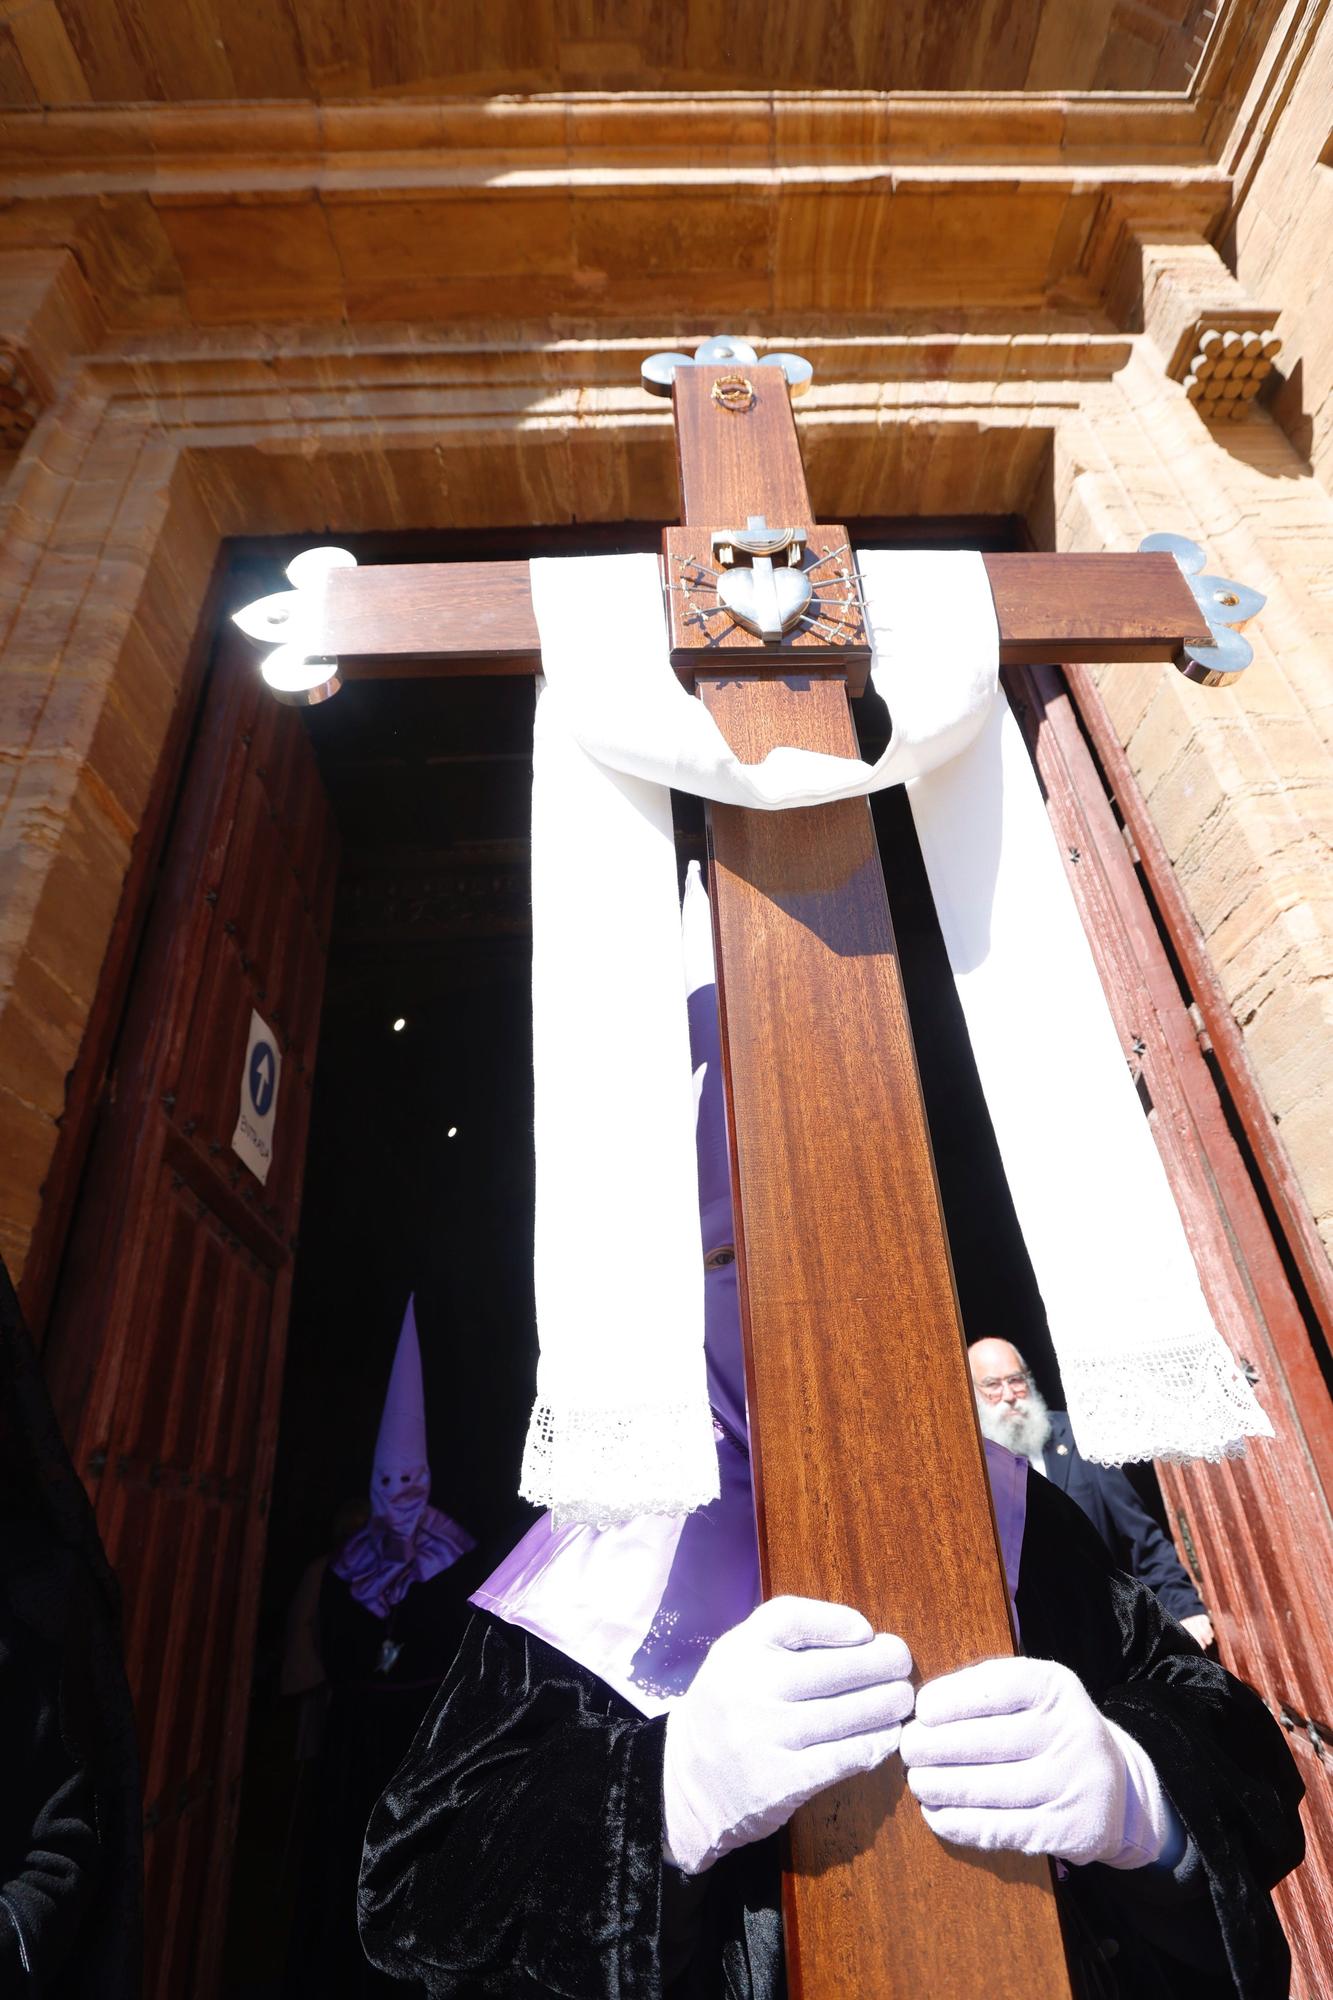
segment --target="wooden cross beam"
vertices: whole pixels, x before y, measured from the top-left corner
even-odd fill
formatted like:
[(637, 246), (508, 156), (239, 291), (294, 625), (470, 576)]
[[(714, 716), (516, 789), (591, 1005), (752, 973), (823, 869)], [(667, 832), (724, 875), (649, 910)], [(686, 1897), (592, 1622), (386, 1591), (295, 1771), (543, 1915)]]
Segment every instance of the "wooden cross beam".
[[(923, 1679), (1012, 1649), (1008, 1605), (890, 914), (868, 803), (864, 799), (794, 812), (709, 808), (711, 873), (763, 1587), (845, 1602), (909, 1641)], [(1061, 2000), (1069, 1986), (1046, 1862), (958, 1853), (940, 1844), (903, 1793), (901, 1767), (895, 1761), (811, 1803), (793, 1821), (784, 1891), (790, 1988), (801, 1999)], [(813, 522), (784, 375), (777, 367), (719, 362), (673, 369), (684, 525), (666, 536), (669, 582), (711, 571), (714, 583), (671, 594), (673, 659), (744, 761), (785, 743), (854, 757), (858, 751), (847, 696), (863, 685), (868, 654), (857, 607), (766, 641), (707, 608), (751, 521), (805, 534), (768, 559), (811, 570), (846, 536)], [(385, 676), (537, 672), (541, 661), (523, 563), (332, 569), (317, 613), (299, 619), (280, 597), (240, 615), (251, 636), (293, 640), (292, 652), (326, 660), (296, 694), (319, 699), (345, 674)], [(1172, 660), (1206, 679), (1230, 672), (1198, 599), (1172, 554), (986, 557), (1006, 663)]]
[[(303, 639), (306, 653), (336, 663), (336, 680), (481, 675), (534, 675), (540, 672), (540, 647), (525, 560), (331, 568), (324, 579), (323, 598)], [(1200, 680), (1221, 681), (1233, 673), (1194, 668), (1188, 648), (1211, 649), (1215, 638), (1173, 555), (1167, 553), (1058, 555), (1024, 552), (983, 555), (997, 614), (1002, 666), (1170, 662)], [(840, 663), (800, 658), (801, 671), (834, 672), (845, 679), (852, 697), (864, 692), (869, 654), (863, 651)], [(790, 671), (791, 641), (775, 648), (733, 633), (729, 649), (756, 652), (755, 672)], [(676, 646), (672, 662), (689, 686), (701, 668), (693, 650)], [(246, 626), (251, 636), (277, 643), (287, 637), (281, 625), (259, 630), (259, 621)], [(334, 675), (313, 675), (310, 683), (322, 699)], [(291, 596), (280, 592), (275, 607)]]

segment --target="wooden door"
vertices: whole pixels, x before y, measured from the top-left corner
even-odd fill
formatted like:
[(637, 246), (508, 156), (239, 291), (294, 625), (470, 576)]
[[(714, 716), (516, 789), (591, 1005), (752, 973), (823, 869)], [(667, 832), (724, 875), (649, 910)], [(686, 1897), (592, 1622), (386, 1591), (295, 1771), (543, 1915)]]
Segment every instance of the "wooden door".
[[(147, 1994), (154, 2000), (209, 2000), (220, 1963), (313, 1072), (337, 855), (336, 836), (302, 718), (263, 691), (251, 652), (228, 636), (219, 643), (88, 1166), (46, 1350), (54, 1394), (124, 1592), (127, 1664), (138, 1717), (145, 1787)], [(266, 1185), (232, 1151), (253, 1009), (272, 1030), (282, 1060)]]
[[(1258, 1690), (1287, 1731), (1307, 1787), (1307, 1860), (1276, 1898), (1294, 1955), (1293, 2000), (1321, 2000), (1333, 1987), (1333, 1742), (1326, 1733), (1333, 1709), (1333, 1411), (1323, 1374), (1279, 1248), (1206, 1059), (1208, 1038), (1166, 948), (1135, 866), (1140, 857), (1122, 833), (1062, 677), (1053, 667), (1012, 674), (1011, 692), (1044, 788), (1050, 814), (1125, 1052), (1176, 1197), (1213, 1316), (1237, 1359), (1249, 1371), (1278, 1435), (1252, 1443), (1240, 1460), (1157, 1468), (1182, 1562), (1191, 1569), (1212, 1614), (1224, 1663)], [(1125, 769), (1117, 774), (1117, 799), (1128, 819), (1132, 782)]]

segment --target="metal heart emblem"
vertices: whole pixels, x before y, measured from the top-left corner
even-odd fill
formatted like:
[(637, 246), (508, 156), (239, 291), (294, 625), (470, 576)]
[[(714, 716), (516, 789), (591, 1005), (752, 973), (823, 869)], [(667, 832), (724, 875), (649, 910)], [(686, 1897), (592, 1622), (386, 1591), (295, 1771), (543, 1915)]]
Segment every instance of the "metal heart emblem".
[[(811, 601), (812, 588), (808, 573), (796, 567), (773, 568), (766, 565), (766, 574), (751, 568), (726, 569), (719, 578), (718, 599), (738, 624), (748, 631), (764, 637), (766, 624), (774, 640), (795, 623)], [(776, 605), (777, 631), (771, 631), (772, 621), (764, 616), (763, 598), (767, 593), (766, 586), (771, 589)]]

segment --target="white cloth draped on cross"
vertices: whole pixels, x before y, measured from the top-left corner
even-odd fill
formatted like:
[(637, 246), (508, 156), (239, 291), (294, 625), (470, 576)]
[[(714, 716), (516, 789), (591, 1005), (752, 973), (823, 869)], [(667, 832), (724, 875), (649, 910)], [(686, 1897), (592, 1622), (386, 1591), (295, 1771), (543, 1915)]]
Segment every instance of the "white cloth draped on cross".
[(604, 1524), (643, 1513), (684, 1513), (716, 1496), (718, 1474), (706, 1390), (691, 1083), (670, 788), (731, 805), (773, 810), (824, 804), (905, 782), (1004, 1170), (1043, 1298), (1079, 1448), (1096, 1462), (1224, 1456), (1272, 1429), (1210, 1319), (1169, 1186), (1127, 1069), (1021, 737), (998, 688), (998, 633), (983, 562), (970, 552), (874, 552), (858, 556), (874, 650), (874, 681), (892, 716), (892, 743), (877, 764), (785, 747), (745, 766), (670, 669), (657, 560), (645, 555), (533, 561), (530, 577), (544, 660), (535, 727), (532, 841), (538, 1392), (523, 1465), (523, 1493), (567, 1519)]

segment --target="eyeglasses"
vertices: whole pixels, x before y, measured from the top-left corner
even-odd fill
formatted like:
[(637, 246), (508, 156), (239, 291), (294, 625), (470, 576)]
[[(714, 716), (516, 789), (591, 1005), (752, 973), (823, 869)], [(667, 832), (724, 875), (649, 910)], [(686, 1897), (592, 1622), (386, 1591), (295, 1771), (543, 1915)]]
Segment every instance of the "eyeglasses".
[(1031, 1378), (1029, 1372), (1025, 1370), (1000, 1377), (990, 1377), (982, 1379), (976, 1386), (981, 1394), (988, 1400), (997, 1400), (1006, 1389), (1025, 1392), (1031, 1386)]

